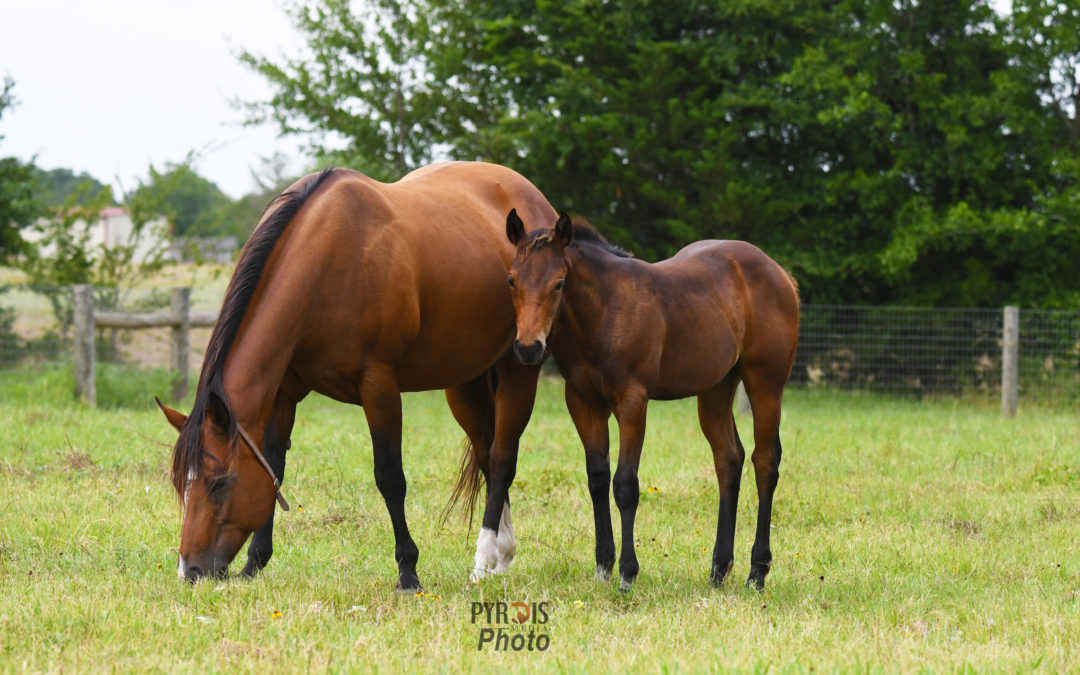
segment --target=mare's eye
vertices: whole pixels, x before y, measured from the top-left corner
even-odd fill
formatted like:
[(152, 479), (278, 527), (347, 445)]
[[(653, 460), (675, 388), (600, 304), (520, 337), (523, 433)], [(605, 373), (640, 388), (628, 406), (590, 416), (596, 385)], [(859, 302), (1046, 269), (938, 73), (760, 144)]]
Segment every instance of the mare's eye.
[(515, 288), (515, 282), (513, 278), (514, 277), (507, 277), (507, 282), (510, 288)]
[(208, 493), (212, 496), (220, 496), (228, 484), (229, 480), (227, 476), (224, 476), (208, 481)]
[(565, 279), (561, 279), (556, 282), (556, 283), (554, 287), (554, 291), (561, 291), (565, 286)]

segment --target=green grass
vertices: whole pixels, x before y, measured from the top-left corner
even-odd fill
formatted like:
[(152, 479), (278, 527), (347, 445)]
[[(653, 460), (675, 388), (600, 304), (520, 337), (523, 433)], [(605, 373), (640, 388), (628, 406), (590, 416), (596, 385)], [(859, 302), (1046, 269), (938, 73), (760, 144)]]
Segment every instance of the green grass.
[[(774, 565), (763, 594), (743, 589), (757, 508), (749, 461), (743, 482), (733, 575), (721, 590), (706, 585), (715, 528), (717, 490), (707, 446), (698, 429), (693, 401), (652, 404), (641, 470), (642, 495), (637, 524), (641, 575), (630, 595), (593, 581), (593, 530), (582, 452), (561, 400), (561, 382), (544, 381), (522, 451), (512, 499), (520, 555), (508, 574), (471, 586), (467, 583), (475, 534), (456, 521), (444, 529), (436, 518), (450, 491), (462, 443), (440, 392), (406, 396), (404, 454), (409, 487), (407, 515), (421, 554), (419, 569), (427, 594), (415, 597), (393, 593), (396, 571), (389, 520), (373, 481), (370, 444), (361, 410), (314, 397), (301, 405), (284, 490), (295, 510), (279, 515), (274, 559), (258, 579), (188, 585), (175, 578), (180, 511), (166, 474), (175, 433), (141, 394), (129, 407), (92, 411), (67, 402), (69, 387), (62, 377), (35, 380), (24, 374), (0, 374), (0, 666), (4, 670), (80, 670), (305, 671), (612, 670), (691, 672), (720, 669), (801, 671), (1078, 670), (1080, 623), (1080, 419), (1075, 415), (1024, 408), (1017, 420), (1002, 420), (995, 409), (943, 401), (924, 403), (802, 392), (788, 393), (782, 429), (785, 451), (774, 516)], [(544, 653), (476, 651), (480, 625), (471, 623), (472, 602), (548, 601), (550, 646)], [(739, 419), (742, 438), (751, 439), (749, 417)]]

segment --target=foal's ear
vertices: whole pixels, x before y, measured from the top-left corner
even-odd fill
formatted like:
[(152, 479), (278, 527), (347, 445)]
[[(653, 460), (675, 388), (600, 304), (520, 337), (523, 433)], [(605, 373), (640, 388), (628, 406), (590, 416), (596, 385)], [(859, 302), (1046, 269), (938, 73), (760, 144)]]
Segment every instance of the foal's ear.
[(518, 215), (514, 207), (508, 214), (506, 224), (506, 230), (509, 241), (516, 247), (525, 235), (525, 230), (523, 222)]
[(554, 228), (556, 243), (561, 247), (566, 247), (572, 241), (573, 235), (573, 228), (571, 219), (567, 213), (563, 210), (560, 214)]
[(188, 418), (178, 411), (165, 406), (156, 396), (155, 401), (163, 413), (170, 424), (179, 432)]

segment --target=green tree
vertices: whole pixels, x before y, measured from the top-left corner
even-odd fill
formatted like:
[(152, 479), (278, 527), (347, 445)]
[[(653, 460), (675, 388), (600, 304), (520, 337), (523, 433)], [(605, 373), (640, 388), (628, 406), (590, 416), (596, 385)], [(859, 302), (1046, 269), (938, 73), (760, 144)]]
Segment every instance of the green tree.
[(310, 54), (283, 63), (243, 56), (276, 86), (276, 96), (250, 108), (288, 133), (315, 134), (315, 146), (326, 153), (340, 136), (360, 169), (396, 175), (438, 154), (505, 163), (532, 179), (556, 206), (588, 215), (606, 233), (648, 259), (670, 254), (690, 240), (708, 237), (746, 239), (758, 244), (794, 271), (807, 301), (977, 305), (1080, 306), (1080, 278), (1071, 272), (1080, 249), (1077, 136), (1079, 14), (1076, 1), (1019, 0), (1011, 17), (999, 18), (986, 0), (813, 0), (797, 3), (618, 0), (482, 0), (465, 5), (447, 0), (380, 0), (368, 4), (380, 22), (365, 24), (344, 0), (294, 9), (293, 18), (308, 37)]
[(279, 62), (246, 50), (240, 53), (240, 60), (270, 81), (277, 91), (269, 101), (247, 103), (250, 122), (274, 121), (283, 133), (307, 135), (314, 155), (352, 166), (376, 178), (391, 180), (430, 160), (440, 110), (432, 104), (431, 92), (436, 89), (423, 57), (428, 36), (427, 7), (425, 0), (371, 0), (356, 14), (350, 0), (325, 0), (321, 2), (295, 5), (288, 11), (295, 25), (307, 38), (307, 54)]
[[(19, 231), (34, 221), (43, 211), (43, 206), (36, 193), (35, 169), (32, 163), (22, 161), (14, 157), (1, 157), (0, 162), (0, 264), (25, 249), (25, 245)], [(17, 103), (12, 91), (15, 82), (9, 77), (5, 77), (0, 87), (0, 117)]]
[(179, 163), (168, 163), (163, 172), (150, 165), (148, 179), (143, 182), (124, 200), (130, 208), (143, 212), (149, 205), (168, 220), (176, 237), (221, 235), (222, 223), (222, 211), (229, 206), (231, 199), (211, 181), (199, 175), (193, 168), (190, 156), (186, 161)]
[[(65, 339), (73, 323), (73, 305), (69, 286), (76, 284), (91, 284), (95, 286), (95, 307), (111, 310), (122, 305), (137, 283), (164, 266), (164, 251), (159, 251), (145, 259), (137, 259), (136, 252), (140, 239), (150, 234), (151, 223), (162, 206), (146, 195), (137, 197), (129, 212), (134, 227), (128, 242), (112, 247), (105, 247), (93, 242), (92, 227), (100, 218), (102, 211), (113, 204), (111, 188), (107, 186), (99, 192), (91, 182), (84, 182), (77, 187), (51, 217), (39, 218), (32, 227), (36, 234), (36, 245), (18, 258), (18, 267), (28, 276), (28, 284), (47, 297), (58, 323), (60, 336)], [(107, 343), (115, 350), (116, 336), (114, 330)], [(150, 304), (161, 304), (161, 298), (153, 298)]]
[(66, 203), (67, 198), (78, 190), (86, 198), (96, 197), (105, 190), (106, 186), (95, 178), (84, 172), (76, 174), (73, 170), (66, 168), (57, 168), (52, 170), (36, 169), (36, 175), (40, 188), (37, 198), (47, 207), (59, 207)]

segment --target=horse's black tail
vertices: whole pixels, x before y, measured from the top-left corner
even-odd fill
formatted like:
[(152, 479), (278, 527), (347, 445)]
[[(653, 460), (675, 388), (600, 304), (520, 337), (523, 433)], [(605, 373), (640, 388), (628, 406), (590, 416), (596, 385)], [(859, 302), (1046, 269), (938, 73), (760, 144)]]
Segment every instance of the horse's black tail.
[(445, 524), (454, 508), (460, 504), (463, 516), (468, 518), (468, 531), (471, 532), (476, 502), (482, 484), (487, 482), (481, 478), (486, 476), (490, 449), (494, 438), (495, 416), (494, 397), (498, 379), (494, 367), (488, 370), (482, 438), (485, 447), (478, 448), (471, 441), (467, 438), (460, 462), (458, 480), (442, 513), (441, 520)]

